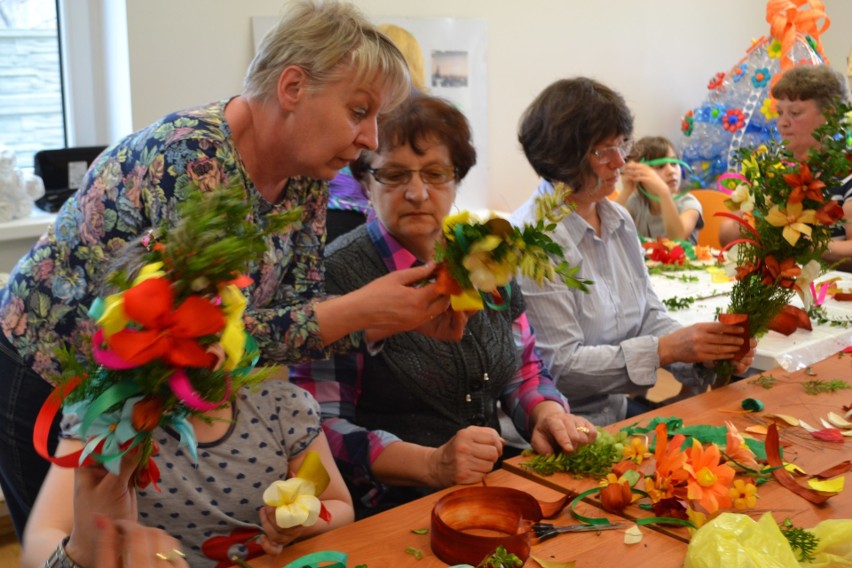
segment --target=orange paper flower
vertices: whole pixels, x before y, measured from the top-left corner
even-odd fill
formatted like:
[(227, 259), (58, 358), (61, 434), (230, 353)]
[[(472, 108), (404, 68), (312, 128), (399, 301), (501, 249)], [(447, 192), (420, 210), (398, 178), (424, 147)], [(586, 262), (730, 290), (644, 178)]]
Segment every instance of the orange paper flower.
[(689, 461), (683, 468), (690, 474), (687, 483), (687, 498), (701, 505), (707, 513), (712, 514), (718, 511), (720, 507), (730, 507), (730, 496), (728, 491), (735, 475), (734, 470), (725, 463), (720, 464), (721, 455), (718, 446), (711, 444), (705, 449), (698, 440), (693, 440), (693, 447), (688, 451)]
[(801, 203), (806, 198), (819, 202), (824, 202), (823, 191), (825, 184), (821, 181), (814, 179), (809, 167), (806, 163), (802, 165), (797, 173), (783, 175), (784, 180), (792, 189), (788, 199), (788, 204)]

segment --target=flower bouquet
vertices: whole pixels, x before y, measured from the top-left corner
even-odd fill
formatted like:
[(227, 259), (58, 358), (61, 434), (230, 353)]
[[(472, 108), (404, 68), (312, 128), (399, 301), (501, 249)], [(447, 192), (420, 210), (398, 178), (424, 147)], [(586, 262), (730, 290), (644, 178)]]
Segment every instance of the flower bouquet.
[[(41, 410), (34, 435), (35, 446), (45, 459), (72, 468), (85, 463), (98, 463), (117, 474), (121, 456), (135, 449), (139, 460), (134, 482), (139, 488), (158, 481), (160, 475), (151, 456), (158, 452), (152, 431), (157, 427), (169, 427), (176, 431), (193, 459), (197, 460), (195, 435), (189, 419), (230, 403), (239, 388), (265, 380), (273, 369), (253, 369), (259, 355), (255, 341), (245, 332), (242, 317), (246, 302), (240, 289), (252, 281), (242, 274), (250, 260), (264, 254), (264, 237), (300, 220), (301, 209), (266, 218), (264, 227), (253, 224), (244, 190), (240, 186), (218, 187), (205, 193), (192, 184), (182, 190), (186, 197), (179, 208), (178, 222), (172, 227), (163, 226), (124, 248), (107, 275), (108, 284), (115, 292), (94, 302), (89, 312), (98, 325), (92, 340), (92, 355), (87, 358), (66, 349), (61, 355), (63, 371), (56, 390)], [(46, 446), (50, 423), (61, 407), (67, 432), (84, 441), (84, 449), (64, 457), (50, 456)]]
[[(746, 327), (750, 336), (759, 337), (769, 329), (773, 320), (797, 292), (808, 309), (813, 299), (810, 285), (824, 269), (822, 258), (831, 239), (831, 227), (843, 218), (841, 205), (831, 199), (831, 191), (850, 170), (850, 110), (847, 104), (837, 103), (825, 113), (826, 122), (813, 132), (820, 148), (810, 151), (801, 164), (783, 146), (773, 143), (751, 150), (742, 150), (737, 154), (742, 171), (724, 176), (727, 189), (720, 183), (720, 189), (731, 195), (726, 203), (731, 210), (741, 212), (741, 216), (730, 213), (718, 213), (738, 221), (741, 236), (726, 247), (728, 273), (736, 279), (727, 313), (720, 315), (720, 321), (729, 321)], [(716, 370), (719, 378), (730, 377), (734, 367), (733, 360), (717, 361)], [(734, 360), (745, 354), (749, 348), (747, 341)]]
[(497, 310), (506, 309), (505, 297), (509, 290), (508, 285), (518, 271), (539, 284), (558, 278), (568, 286), (586, 291), (593, 282), (576, 277), (579, 267), (571, 267), (564, 259), (563, 252), (547, 233), (556, 229), (556, 223), (572, 211), (566, 200), (571, 190), (563, 183), (555, 183), (554, 192), (537, 199), (537, 222), (514, 228), (506, 219), (493, 215), (487, 220), (480, 219), (466, 211), (445, 217), (443, 224), (443, 240), (437, 243), (435, 260), (438, 264), (438, 290), (451, 295), (452, 308), (457, 311), (482, 310), (485, 306)]

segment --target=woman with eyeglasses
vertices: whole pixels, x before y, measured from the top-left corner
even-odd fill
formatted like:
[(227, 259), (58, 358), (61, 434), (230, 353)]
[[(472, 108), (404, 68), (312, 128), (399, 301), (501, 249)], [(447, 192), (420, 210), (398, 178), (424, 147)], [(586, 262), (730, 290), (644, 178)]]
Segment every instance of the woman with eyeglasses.
[(622, 189), (615, 200), (629, 211), (641, 237), (653, 239), (664, 237), (671, 239), (687, 240), (693, 244), (697, 244), (698, 232), (704, 225), (701, 205), (697, 198), (688, 193), (680, 193), (682, 180), (682, 163), (673, 145), (667, 138), (660, 136), (648, 136), (640, 139), (632, 148), (622, 172)]
[[(508, 310), (456, 314), (467, 323), (461, 343), (442, 342), (414, 333), (402, 333), (387, 339), (378, 355), (363, 350), (291, 369), (291, 380), (312, 393), (320, 403), (324, 428), (339, 467), (352, 492), (357, 516), (362, 517), (404, 503), (434, 490), (459, 483), (476, 483), (492, 470), (504, 450), (496, 411), (498, 400), (519, 431), (539, 453), (570, 452), (580, 444), (592, 442), (597, 434), (590, 423), (567, 412), (567, 406), (535, 351), (535, 339), (526, 317), (522, 294), (514, 283)], [(380, 118), (378, 150), (365, 153), (350, 166), (353, 174), (365, 186), (377, 218), (339, 238), (327, 250), (326, 279), (329, 292), (345, 294), (389, 273), (418, 265), (432, 258), (444, 219), (452, 207), (458, 186), (476, 160), (469, 125), (463, 114), (446, 101), (417, 93), (391, 113)]]
[[(541, 286), (520, 278), (530, 321), (536, 332), (538, 348), (560, 391), (571, 401), (572, 411), (602, 426), (648, 409), (638, 404), (628, 409), (628, 395), (641, 395), (656, 383), (658, 367), (666, 367), (692, 392), (705, 389), (714, 379), (711, 361), (731, 358), (744, 340), (734, 336), (741, 328), (714, 322), (682, 327), (670, 318), (652, 289), (635, 226), (627, 210), (608, 199), (615, 188), (631, 148), (632, 116), (622, 96), (597, 81), (583, 77), (557, 81), (546, 88), (526, 110), (520, 122), (519, 139), (528, 160), (542, 181), (530, 199), (511, 215), (512, 223), (522, 224), (535, 219), (535, 197), (553, 190), (554, 184), (563, 183), (574, 189), (567, 201), (575, 210), (557, 225), (553, 237), (562, 247), (568, 264), (580, 266), (578, 277), (594, 281), (588, 294), (556, 282)], [(738, 372), (746, 371), (753, 358), (753, 348), (737, 365)]]

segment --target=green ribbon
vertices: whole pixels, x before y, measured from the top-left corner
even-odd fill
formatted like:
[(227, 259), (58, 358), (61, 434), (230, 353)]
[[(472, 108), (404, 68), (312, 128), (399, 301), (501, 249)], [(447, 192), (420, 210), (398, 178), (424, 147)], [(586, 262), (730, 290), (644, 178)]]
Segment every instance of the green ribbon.
[[(640, 160), (640, 163), (642, 163), (652, 167), (670, 163), (675, 163), (685, 168), (688, 173), (692, 173), (692, 168), (685, 162), (677, 158), (667, 157), (650, 160)], [(660, 201), (659, 197), (648, 192), (644, 188), (641, 184), (637, 184), (637, 188), (644, 196), (653, 201)], [(674, 195), (673, 199), (677, 200), (683, 198), (689, 193), (689, 189), (687, 189)]]
[(348, 558), (346, 554), (338, 551), (319, 551), (321, 552), (311, 553), (291, 562), (282, 568), (321, 568), (346, 568)]
[(752, 398), (747, 398), (742, 401), (741, 405), (744, 410), (751, 412), (758, 412), (764, 410), (765, 406), (763, 402), (758, 399)]
[(123, 381), (110, 387), (88, 406), (86, 413), (81, 424), (81, 432), (85, 433), (96, 419), (107, 412), (107, 410), (129, 398), (142, 393), (140, 386), (132, 381)]

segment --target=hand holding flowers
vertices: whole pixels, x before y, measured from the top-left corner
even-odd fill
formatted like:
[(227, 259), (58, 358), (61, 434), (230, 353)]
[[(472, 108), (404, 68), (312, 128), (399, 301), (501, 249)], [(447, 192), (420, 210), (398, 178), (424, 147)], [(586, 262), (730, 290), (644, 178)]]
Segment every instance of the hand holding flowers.
[(482, 310), (486, 305), (493, 309), (505, 309), (504, 295), (508, 285), (518, 271), (541, 285), (545, 280), (552, 281), (558, 278), (569, 287), (585, 290), (592, 282), (575, 277), (580, 267), (570, 267), (564, 259), (562, 250), (547, 233), (555, 229), (558, 222), (572, 210), (565, 202), (571, 190), (564, 183), (556, 183), (553, 192), (537, 201), (537, 220), (535, 224), (514, 228), (507, 220), (493, 215), (485, 221), (466, 211), (447, 216), (443, 223), (444, 240), (436, 244), (436, 260), (439, 264), (437, 282), (440, 290), (451, 295), (452, 308), (457, 311)]

